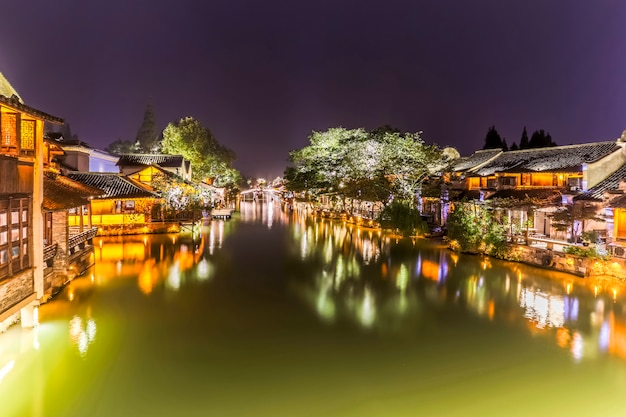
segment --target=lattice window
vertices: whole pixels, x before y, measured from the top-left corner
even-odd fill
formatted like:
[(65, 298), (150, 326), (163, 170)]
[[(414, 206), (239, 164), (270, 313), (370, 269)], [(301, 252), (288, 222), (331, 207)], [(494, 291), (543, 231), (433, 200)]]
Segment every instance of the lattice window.
[(21, 125), (21, 151), (34, 151), (35, 147), (35, 121), (29, 120), (22, 120)]
[(30, 200), (26, 198), (18, 198), (14, 199), (0, 199), (0, 279), (6, 276), (9, 276), (31, 266), (29, 258), (30, 246), (29, 232), (30, 228), (30, 214), (29, 212)]
[(13, 113), (2, 113), (0, 118), (1, 124), (1, 133), (0, 144), (3, 151), (12, 153), (17, 151), (17, 114)]

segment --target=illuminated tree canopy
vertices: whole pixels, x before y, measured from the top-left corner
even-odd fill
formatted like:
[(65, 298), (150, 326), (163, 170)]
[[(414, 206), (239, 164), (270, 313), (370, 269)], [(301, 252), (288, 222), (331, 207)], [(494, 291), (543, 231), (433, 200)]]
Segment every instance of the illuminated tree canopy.
[(169, 123), (163, 132), (163, 138), (161, 143), (162, 153), (182, 155), (192, 163), (192, 174), (195, 180), (211, 182), (218, 187), (227, 187), (232, 188), (237, 186), (241, 179), (240, 173), (231, 166), (236, 154), (228, 148), (218, 143), (209, 129), (203, 126), (195, 119), (191, 117), (187, 117), (175, 123)]
[(386, 127), (370, 132), (360, 129), (332, 128), (324, 132), (313, 132), (309, 138), (310, 145), (290, 153), (290, 162), (294, 165), (285, 171), (286, 186), (294, 191), (305, 191), (314, 196), (324, 194), (334, 194), (344, 198), (362, 199), (387, 204), (391, 198), (413, 203), (424, 181), (439, 168), (446, 158), (436, 145), (426, 145), (417, 133), (401, 133), (396, 130)]

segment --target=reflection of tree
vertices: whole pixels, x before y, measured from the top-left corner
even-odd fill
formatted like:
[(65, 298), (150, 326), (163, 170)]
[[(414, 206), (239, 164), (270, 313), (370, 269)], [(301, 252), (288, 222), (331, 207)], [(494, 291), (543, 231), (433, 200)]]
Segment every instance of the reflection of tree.
[[(613, 300), (622, 290), (606, 283), (580, 284), (554, 276), (550, 272), (524, 265), (507, 263), (499, 260), (455, 253), (423, 241), (395, 240), (377, 232), (370, 234), (356, 227), (319, 219), (303, 219), (292, 228), (294, 241), (289, 266), (292, 289), (305, 298), (322, 320), (332, 323), (347, 321), (378, 331), (405, 331), (406, 327), (428, 329), (443, 323), (449, 327), (463, 326), (470, 317), (513, 324), (520, 323), (529, 331), (544, 335), (579, 359), (584, 355), (581, 345), (602, 343), (600, 330), (626, 333), (626, 316), (617, 317), (611, 312), (622, 309), (619, 305), (605, 312), (605, 305), (614, 305)], [(617, 323), (608, 328), (609, 317)]]

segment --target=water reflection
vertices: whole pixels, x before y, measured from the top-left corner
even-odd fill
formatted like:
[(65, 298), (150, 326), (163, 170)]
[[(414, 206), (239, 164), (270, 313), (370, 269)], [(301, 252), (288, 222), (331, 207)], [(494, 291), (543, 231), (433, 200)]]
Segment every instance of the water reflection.
[(619, 402), (626, 362), (614, 358), (626, 358), (626, 319), (623, 287), (610, 280), (590, 280), (491, 259), (452, 253), (432, 240), (398, 240), (374, 230), (331, 221), (309, 219), (275, 205), (271, 208), (249, 204), (231, 220), (215, 220), (198, 234), (140, 236), (96, 240), (96, 268), (72, 282), (41, 310), (42, 324), (33, 330), (12, 328), (0, 338), (0, 414), (10, 416), (39, 415), (53, 416), (126, 415), (131, 410), (138, 415), (220, 415), (291, 416), (303, 410), (312, 415), (344, 416), (351, 415), (545, 415), (557, 409), (571, 415), (622, 415)]
[[(109, 237), (97, 238), (95, 251), (96, 265), (90, 279), (96, 284), (102, 284), (113, 278), (129, 278), (136, 277), (138, 287), (143, 294), (148, 295), (153, 292), (156, 286), (162, 285), (169, 290), (178, 292), (187, 280), (209, 280), (214, 272), (213, 259), (219, 253), (226, 238), (235, 231), (236, 221), (215, 220), (192, 232), (168, 235)], [(68, 294), (73, 294), (71, 288)]]
[(624, 291), (623, 284), (610, 280), (581, 278), (523, 265), (507, 263), (492, 259), (453, 253), (433, 241), (417, 240), (398, 240), (371, 229), (362, 229), (350, 224), (322, 219), (299, 217), (296, 212), (291, 230), (292, 256), (304, 265), (290, 278), (294, 291), (305, 299), (324, 322), (346, 321), (357, 323), (364, 329), (386, 332), (404, 332), (408, 327), (438, 320), (437, 309), (464, 311), (491, 321), (523, 324), (529, 333), (551, 340), (576, 360), (607, 354), (626, 358), (626, 306), (621, 295)]
[(268, 200), (266, 201), (262, 201), (242, 202), (239, 207), (240, 219), (245, 222), (251, 222), (264, 224), (269, 230), (273, 227), (275, 223), (282, 225), (287, 225), (290, 221), (290, 211), (285, 207), (281, 207), (281, 204), (278, 198), (273, 196), (267, 196)]

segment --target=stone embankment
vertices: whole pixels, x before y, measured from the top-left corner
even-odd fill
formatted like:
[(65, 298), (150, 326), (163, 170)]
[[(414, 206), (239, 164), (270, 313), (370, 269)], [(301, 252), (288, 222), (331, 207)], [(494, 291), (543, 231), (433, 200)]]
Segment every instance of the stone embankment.
[(613, 257), (607, 260), (604, 260), (578, 256), (554, 250), (524, 245), (511, 245), (510, 259), (532, 265), (538, 266), (572, 274), (582, 277), (609, 276), (622, 280), (626, 280), (626, 259)]

